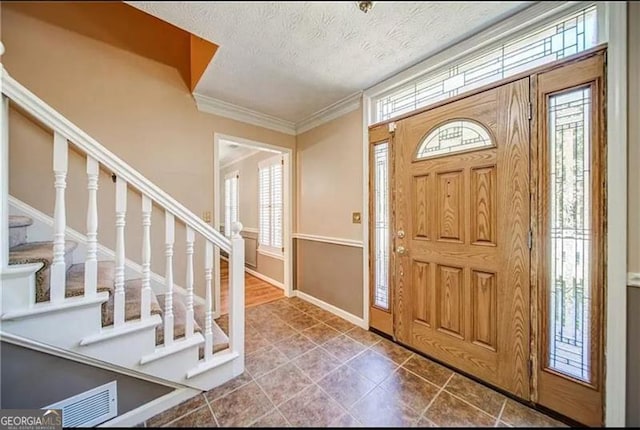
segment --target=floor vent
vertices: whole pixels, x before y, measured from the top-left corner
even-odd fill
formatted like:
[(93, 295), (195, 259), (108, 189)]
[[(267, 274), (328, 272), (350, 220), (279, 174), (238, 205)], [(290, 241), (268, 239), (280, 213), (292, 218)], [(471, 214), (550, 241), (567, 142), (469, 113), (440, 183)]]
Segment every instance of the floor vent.
[(51, 405), (45, 407), (42, 409), (62, 409), (63, 427), (93, 427), (117, 416), (117, 387), (116, 380), (106, 384), (71, 397)]

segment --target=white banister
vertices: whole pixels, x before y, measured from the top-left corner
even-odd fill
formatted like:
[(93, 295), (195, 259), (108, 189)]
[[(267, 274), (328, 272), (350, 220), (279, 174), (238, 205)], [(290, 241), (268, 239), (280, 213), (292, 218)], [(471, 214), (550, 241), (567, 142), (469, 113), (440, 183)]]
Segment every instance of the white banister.
[(205, 361), (212, 359), (213, 349), (213, 334), (212, 330), (213, 322), (212, 286), (211, 280), (212, 282), (213, 250), (213, 244), (207, 240), (205, 244), (205, 299), (206, 303), (205, 324)]
[(242, 362), (244, 362), (244, 304), (245, 300), (244, 291), (244, 240), (240, 234), (243, 227), (240, 222), (235, 222), (232, 227), (231, 248), (229, 259), (229, 327), (230, 349), (235, 352), (239, 353)]
[(67, 140), (63, 135), (56, 131), (54, 135), (53, 162), (55, 196), (53, 246), (53, 258), (51, 267), (50, 284), (50, 298), (51, 302), (59, 302), (64, 300), (66, 279), (65, 246), (66, 214), (65, 201), (66, 178), (68, 165), (68, 144)]
[(89, 156), (95, 159), (106, 169), (115, 173), (143, 195), (147, 196), (159, 206), (170, 211), (180, 220), (191, 227), (197, 232), (223, 250), (230, 252), (230, 240), (217, 231), (184, 206), (102, 145), (10, 76), (6, 71), (2, 69), (2, 92), (23, 109), (47, 127), (58, 132)]
[(143, 194), (142, 199), (142, 220), (143, 232), (142, 255), (142, 279), (141, 302), (141, 319), (147, 319), (151, 317), (151, 293), (152, 295), (150, 278), (151, 274), (150, 269), (151, 265), (150, 261), (151, 257), (150, 230), (151, 222), (152, 200)]
[(94, 297), (97, 292), (97, 242), (98, 220), (97, 195), (99, 166), (98, 162), (93, 158), (89, 156), (86, 161), (86, 170), (88, 181), (87, 190), (88, 188), (88, 201), (86, 225), (87, 225), (87, 254), (85, 264), (85, 297)]
[(115, 270), (114, 317), (114, 326), (119, 326), (124, 324), (125, 320), (125, 291), (124, 287), (125, 255), (125, 238), (124, 234), (127, 199), (127, 182), (119, 176), (116, 177), (116, 235)]
[(164, 321), (164, 342), (165, 346), (172, 345), (174, 338), (174, 326), (173, 303), (173, 270), (172, 266), (173, 248), (175, 236), (175, 222), (174, 215), (167, 211), (165, 211), (165, 253), (166, 257), (165, 276), (165, 298)]
[(187, 292), (186, 303), (186, 331), (185, 336), (188, 337), (192, 336), (194, 332), (194, 309), (193, 305), (194, 301), (194, 282), (193, 265), (194, 243), (195, 237), (193, 229), (187, 226), (186, 229), (186, 253), (187, 259), (186, 264), (186, 288)]

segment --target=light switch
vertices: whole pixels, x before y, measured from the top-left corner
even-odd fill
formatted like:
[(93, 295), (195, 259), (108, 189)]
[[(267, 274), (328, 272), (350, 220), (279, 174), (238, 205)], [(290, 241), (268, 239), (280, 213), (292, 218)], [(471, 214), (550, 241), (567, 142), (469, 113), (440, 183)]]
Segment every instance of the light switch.
[(352, 223), (359, 224), (361, 223), (361, 213), (359, 212), (353, 212), (352, 215)]
[(211, 213), (210, 211), (207, 211), (203, 212), (203, 217), (202, 215), (203, 220), (207, 223), (210, 223), (211, 221)]

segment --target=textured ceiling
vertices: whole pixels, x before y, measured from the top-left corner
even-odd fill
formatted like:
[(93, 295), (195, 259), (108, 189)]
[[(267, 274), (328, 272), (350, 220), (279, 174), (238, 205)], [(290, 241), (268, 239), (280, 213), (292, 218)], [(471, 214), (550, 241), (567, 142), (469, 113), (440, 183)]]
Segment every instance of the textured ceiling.
[(458, 41), (528, 6), (531, 2), (375, 2), (373, 9), (366, 14), (359, 10), (355, 1), (324, 2), (127, 2), (133, 6), (219, 45), (218, 51), (196, 88), (195, 92), (290, 121), (296, 122), (358, 91), (365, 89)]

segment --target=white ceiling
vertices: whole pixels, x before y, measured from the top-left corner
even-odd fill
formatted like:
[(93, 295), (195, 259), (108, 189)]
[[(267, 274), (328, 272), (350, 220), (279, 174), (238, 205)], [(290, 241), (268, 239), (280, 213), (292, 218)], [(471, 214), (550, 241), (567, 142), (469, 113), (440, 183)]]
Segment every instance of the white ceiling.
[(296, 123), (338, 101), (375, 84), (502, 19), (528, 6), (533, 2), (376, 2), (367, 15), (359, 10), (355, 1), (331, 2), (134, 2), (129, 4), (219, 45), (219, 49), (194, 92)]
[(242, 146), (232, 142), (221, 140), (219, 147), (219, 162), (221, 166), (224, 166), (232, 163), (238, 160), (246, 158), (260, 151), (260, 150), (253, 147), (246, 146)]

